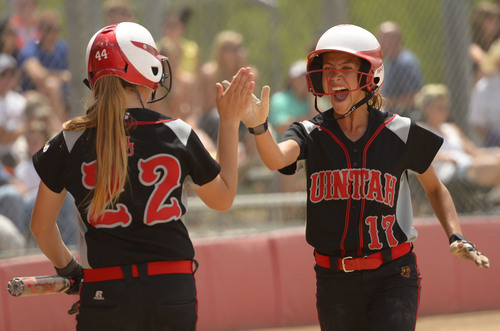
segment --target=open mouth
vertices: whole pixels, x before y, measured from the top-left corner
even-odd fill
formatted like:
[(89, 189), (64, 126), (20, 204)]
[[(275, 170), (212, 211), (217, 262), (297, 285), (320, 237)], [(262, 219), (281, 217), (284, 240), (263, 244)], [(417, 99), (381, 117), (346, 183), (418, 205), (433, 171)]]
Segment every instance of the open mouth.
[(349, 90), (345, 88), (334, 88), (334, 98), (335, 100), (340, 102), (346, 100), (349, 94)]

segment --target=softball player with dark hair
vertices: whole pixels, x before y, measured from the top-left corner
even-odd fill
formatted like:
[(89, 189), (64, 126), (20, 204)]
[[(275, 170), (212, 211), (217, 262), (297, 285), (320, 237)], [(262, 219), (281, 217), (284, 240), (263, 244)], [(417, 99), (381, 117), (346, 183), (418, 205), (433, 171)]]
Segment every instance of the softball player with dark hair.
[[(155, 91), (169, 91), (168, 59), (159, 55), (150, 32), (138, 24), (128, 22), (108, 26), (98, 31), (89, 42), (87, 52), (88, 85), (93, 93), (85, 115), (66, 122), (62, 131), (32, 157), (41, 181), (32, 217), (31, 229), (41, 249), (54, 265), (58, 274), (75, 279), (75, 286), (68, 292), (77, 293), (82, 278), (77, 330), (195, 330), (197, 317), (197, 303), (194, 276), (194, 248), (182, 220), (187, 208), (184, 184), (188, 184), (209, 207), (219, 210), (230, 209), (236, 192), (238, 128), (243, 115), (250, 104), (254, 83), (250, 68), (243, 68), (234, 76), (231, 88), (224, 91), (221, 84), (217, 84), (217, 105), (221, 120), (216, 161), (210, 156), (191, 127), (181, 120), (159, 114), (144, 107), (150, 97), (156, 101)], [(73, 195), (80, 218), (81, 237), (80, 252), (81, 266), (61, 240), (55, 220), (67, 191)]]
[(327, 97), (332, 107), (325, 111), (318, 114), (313, 119), (293, 123), (285, 133), (283, 141), (278, 144), (267, 129), (267, 120), (269, 104), (269, 87), (264, 87), (261, 101), (252, 104), (243, 120), (255, 139), (261, 158), (270, 169), (291, 175), (303, 165), (307, 175), (307, 215), (306, 240), (315, 250), (317, 286), (317, 309), (322, 330), (414, 330), (420, 293), (420, 275), (411, 243), (418, 237), (413, 225), (411, 203), (407, 175), (408, 171), (415, 171), (449, 240), (452, 253), (473, 260), (480, 267), (489, 267), (488, 259), (476, 250), (462, 235), (454, 205), (447, 189), (439, 180), (431, 164), (442, 143), (442, 139), (405, 117), (380, 111), (382, 98), (378, 92), (384, 81), (381, 47), (373, 34), (355, 25), (337, 25), (326, 31), (319, 40), (315, 50), (308, 55), (307, 76), (309, 90), (315, 97)]

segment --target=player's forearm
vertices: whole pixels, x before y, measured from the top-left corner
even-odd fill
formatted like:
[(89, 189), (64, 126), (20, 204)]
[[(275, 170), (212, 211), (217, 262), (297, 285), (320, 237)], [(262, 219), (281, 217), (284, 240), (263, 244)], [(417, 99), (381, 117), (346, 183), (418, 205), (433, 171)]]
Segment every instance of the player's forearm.
[(56, 224), (51, 225), (43, 226), (32, 226), (32, 232), (35, 239), (38, 245), (41, 250), (47, 257), (56, 267), (61, 268), (65, 267), (69, 262), (71, 260), (72, 254), (68, 249), (63, 242), (58, 228)]
[(66, 190), (60, 193), (56, 193), (51, 190), (41, 181), (33, 210), (30, 227), (34, 237), (43, 253), (47, 256), (56, 267), (63, 268), (71, 259), (71, 254), (63, 242), (56, 222), (57, 222), (58, 215), (66, 195)]
[(221, 167), (220, 175), (225, 185), (224, 189), (220, 197), (224, 197), (232, 202), (236, 193), (238, 178), (238, 136), (239, 122), (231, 121), (221, 120), (219, 130), (217, 149), (217, 160)]
[(441, 183), (442, 186), (438, 189), (428, 192), (426, 192), (428, 199), (432, 207), (435, 214), (442, 226), (448, 238), (455, 233), (462, 233), (460, 227), (455, 207), (451, 196), (445, 186)]
[(295, 160), (288, 160), (287, 155), (280, 147), (272, 135), (269, 130), (263, 134), (255, 136), (255, 140), (258, 152), (262, 160), (267, 167), (271, 170), (276, 170), (281, 169), (290, 164)]

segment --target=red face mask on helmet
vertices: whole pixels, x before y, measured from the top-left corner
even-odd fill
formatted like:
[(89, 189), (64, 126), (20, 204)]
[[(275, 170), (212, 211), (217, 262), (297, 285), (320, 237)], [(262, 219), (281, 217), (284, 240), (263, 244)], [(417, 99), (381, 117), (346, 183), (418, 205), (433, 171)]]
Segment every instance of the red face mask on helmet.
[(322, 54), (331, 51), (338, 51), (353, 55), (362, 59), (362, 63), (360, 71), (356, 71), (359, 75), (359, 85), (356, 90), (363, 89), (374, 94), (378, 94), (383, 84), (384, 76), (383, 57), (380, 44), (372, 33), (358, 26), (349, 24), (341, 24), (333, 27), (326, 31), (320, 38), (314, 51), (308, 54), (307, 73), (307, 80), (309, 91), (316, 96), (332, 95), (336, 92), (329, 91), (325, 92), (323, 87), (322, 80), (323, 74), (336, 69), (323, 69), (323, 65)]
[(138, 24), (130, 22), (124, 22), (118, 24), (105, 27), (97, 32), (91, 39), (87, 47), (86, 56), (87, 62), (88, 84), (89, 88), (93, 89), (96, 82), (101, 77), (110, 75), (117, 76), (132, 84), (141, 85), (146, 86), (155, 90), (159, 84), (163, 85), (163, 81), (166, 77), (170, 77), (170, 71), (166, 74), (164, 68), (164, 62), (169, 67), (167, 58), (158, 54), (154, 40), (149, 31), (142, 26)]

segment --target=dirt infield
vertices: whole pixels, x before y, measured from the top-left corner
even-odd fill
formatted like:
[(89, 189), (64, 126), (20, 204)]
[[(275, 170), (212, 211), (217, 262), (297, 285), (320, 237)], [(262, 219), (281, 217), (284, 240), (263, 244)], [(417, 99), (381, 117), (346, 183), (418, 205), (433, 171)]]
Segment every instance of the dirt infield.
[(500, 330), (500, 310), (495, 310), (493, 311), (486, 311), (456, 314), (447, 315), (425, 316), (421, 317), (417, 322), (416, 331), (425, 331), (429, 330), (436, 331), (450, 331), (454, 330), (467, 331), (491, 331)]
[[(500, 330), (500, 310), (496, 310), (492, 311), (485, 311), (446, 315), (424, 316), (419, 318), (417, 322), (416, 331), (452, 331), (456, 330), (465, 331), (496, 331)], [(319, 326), (303, 326), (301, 327), (293, 327), (273, 329), (266, 329), (252, 330), (255, 331), (318, 331), (320, 330)]]

